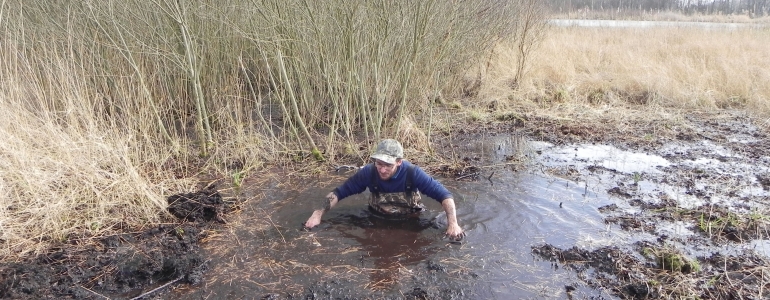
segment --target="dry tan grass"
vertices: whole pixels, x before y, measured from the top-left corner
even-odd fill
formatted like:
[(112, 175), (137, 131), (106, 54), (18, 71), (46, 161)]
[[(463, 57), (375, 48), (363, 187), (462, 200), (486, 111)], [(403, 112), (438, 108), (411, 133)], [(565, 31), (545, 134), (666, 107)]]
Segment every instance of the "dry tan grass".
[[(72, 237), (85, 243), (89, 238), (120, 228), (124, 229), (141, 224), (156, 223), (164, 219), (165, 197), (169, 192), (189, 189), (192, 183), (189, 179), (175, 179), (172, 170), (161, 165), (172, 156), (172, 149), (148, 151), (149, 145), (140, 148), (132, 139), (142, 138), (140, 133), (127, 133), (131, 130), (115, 124), (100, 124), (89, 96), (80, 79), (83, 74), (64, 61), (52, 62), (44, 72), (44, 80), (31, 69), (18, 69), (7, 59), (2, 66), (3, 82), (0, 91), (0, 134), (4, 142), (0, 143), (0, 211), (0, 256), (4, 259), (18, 259), (30, 254), (43, 252), (51, 245)], [(52, 105), (51, 97), (60, 97), (62, 106)], [(14, 51), (13, 47), (5, 47), (6, 51)]]
[(476, 106), (497, 106), (501, 103), (519, 109), (550, 111), (560, 111), (567, 115), (574, 113), (583, 113), (589, 116), (609, 110), (616, 111), (621, 108), (654, 112), (681, 110), (745, 109), (762, 118), (770, 116), (770, 75), (770, 58), (767, 54), (767, 46), (770, 42), (770, 30), (711, 30), (692, 28), (655, 28), (639, 29), (552, 27), (532, 62), (527, 75), (516, 91), (510, 85), (515, 65), (515, 53), (510, 44), (501, 43), (489, 69)]

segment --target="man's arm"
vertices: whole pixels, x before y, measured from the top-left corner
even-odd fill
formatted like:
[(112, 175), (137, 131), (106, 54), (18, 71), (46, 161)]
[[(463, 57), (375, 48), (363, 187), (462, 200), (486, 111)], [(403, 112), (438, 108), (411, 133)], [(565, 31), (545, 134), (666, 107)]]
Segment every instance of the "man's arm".
[(343, 199), (351, 195), (361, 193), (367, 188), (367, 184), (369, 181), (373, 166), (371, 164), (363, 167), (356, 172), (353, 176), (349, 178), (341, 185), (336, 188), (326, 196), (326, 198), (319, 202), (318, 206), (304, 225), (308, 229), (312, 228), (320, 224), (322, 216), (325, 213), (335, 206), (340, 199)]
[(455, 240), (461, 240), (465, 235), (463, 231), (459, 225), (457, 221), (454, 200), (451, 198), (445, 198), (441, 203), (445, 211), (447, 218), (447, 228), (446, 235)]
[(338, 201), (338, 197), (334, 192), (330, 192), (322, 202), (320, 203), (318, 208), (314, 211), (310, 217), (306, 222), (304, 226), (309, 229), (314, 227), (320, 224), (323, 214), (328, 211), (336, 205)]

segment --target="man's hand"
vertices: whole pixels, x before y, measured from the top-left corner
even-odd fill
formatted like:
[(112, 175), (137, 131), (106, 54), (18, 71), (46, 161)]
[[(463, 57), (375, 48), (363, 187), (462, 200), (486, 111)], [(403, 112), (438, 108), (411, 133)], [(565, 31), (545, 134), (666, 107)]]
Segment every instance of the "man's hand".
[(337, 195), (333, 192), (330, 192), (323, 201), (321, 206), (313, 212), (309, 219), (305, 222), (304, 227), (308, 229), (311, 229), (319, 224), (320, 224), (323, 214), (335, 206), (338, 201)]
[(454, 202), (452, 198), (447, 198), (442, 201), (442, 205), (445, 211), (447, 218), (447, 229), (446, 234), (451, 240), (458, 241), (462, 240), (465, 235), (462, 229), (458, 224), (455, 211), (455, 206)]
[(451, 240), (456, 241), (460, 241), (465, 237), (465, 233), (456, 222), (453, 224), (448, 224), (447, 228), (446, 235)]
[(322, 211), (317, 210), (315, 211), (314, 211), (310, 218), (305, 222), (304, 227), (307, 229), (311, 229), (319, 224), (320, 224), (323, 213)]

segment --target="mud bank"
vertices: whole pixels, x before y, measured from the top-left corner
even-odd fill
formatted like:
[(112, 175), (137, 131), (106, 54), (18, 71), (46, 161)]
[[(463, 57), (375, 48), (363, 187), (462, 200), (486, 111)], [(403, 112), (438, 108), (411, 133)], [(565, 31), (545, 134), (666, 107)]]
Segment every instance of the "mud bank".
[(131, 299), (156, 296), (171, 284), (197, 284), (204, 280), (203, 274), (207, 267), (205, 258), (198, 242), (207, 236), (210, 226), (222, 221), (222, 216), (229, 208), (216, 190), (208, 189), (193, 193), (174, 195), (168, 198), (170, 212), (182, 222), (175, 224), (167, 224), (134, 232), (97, 238), (81, 237), (72, 237), (49, 252), (27, 261), (0, 265), (0, 298), (7, 299)]

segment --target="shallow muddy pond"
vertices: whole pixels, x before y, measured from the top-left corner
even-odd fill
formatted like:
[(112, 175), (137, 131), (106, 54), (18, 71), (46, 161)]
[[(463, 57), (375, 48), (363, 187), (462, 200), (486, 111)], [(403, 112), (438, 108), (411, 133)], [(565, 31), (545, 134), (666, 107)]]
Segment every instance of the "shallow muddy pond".
[(732, 151), (702, 143), (670, 145), (652, 153), (626, 151), (607, 145), (578, 145), (556, 146), (543, 142), (514, 142), (510, 136), (487, 137), (470, 145), (457, 148), (457, 153), (475, 153), (470, 160), (478, 171), (477, 175), (459, 179), (437, 176), (454, 194), (460, 224), (468, 234), (461, 243), (452, 243), (444, 237), (445, 219), (439, 203), (427, 197), (422, 198), (428, 209), (419, 220), (384, 220), (367, 211), (368, 192), (345, 199), (324, 216), (322, 224), (308, 232), (301, 229), (301, 225), (327, 193), (356, 171), (331, 172), (303, 182), (273, 180), (260, 190), (250, 188), (248, 180), (240, 196), (247, 199), (240, 213), (231, 217), (229, 229), (210, 237), (204, 246), (210, 258), (206, 281), (200, 285), (179, 287), (167, 296), (173, 299), (315, 299), (384, 298), (407, 299), (497, 299), (591, 297), (617, 299), (617, 291), (585, 280), (592, 274), (565, 267), (565, 262), (534, 254), (533, 250), (544, 245), (560, 249), (580, 248), (589, 251), (611, 245), (641, 260), (645, 259), (633, 245), (641, 242), (676, 249), (687, 258), (706, 257), (712, 254), (733, 255), (752, 250), (764, 258), (770, 254), (765, 226), (754, 228), (760, 233), (733, 240), (721, 240), (698, 231), (698, 207), (719, 204), (735, 214), (766, 211), (768, 194), (758, 174), (768, 174), (767, 161), (747, 163)]

